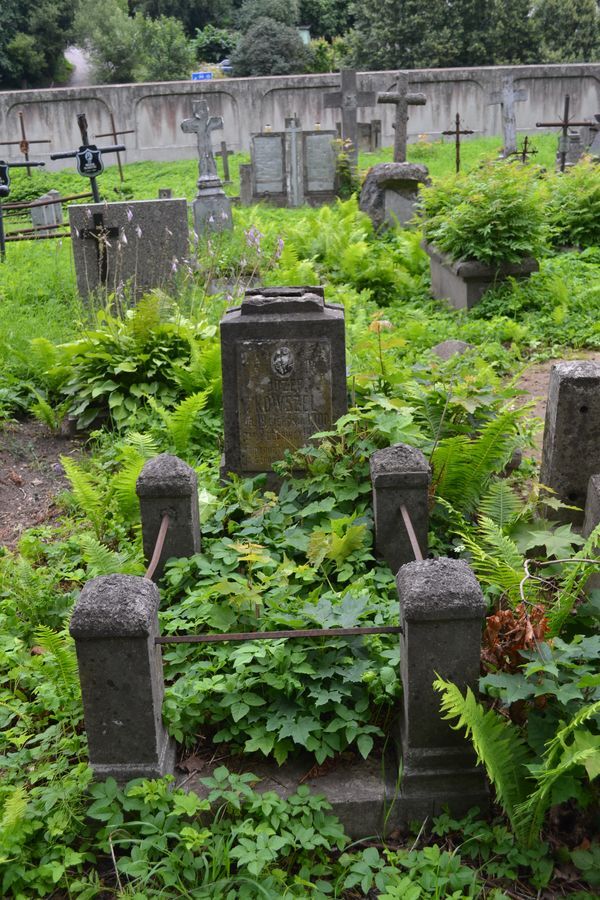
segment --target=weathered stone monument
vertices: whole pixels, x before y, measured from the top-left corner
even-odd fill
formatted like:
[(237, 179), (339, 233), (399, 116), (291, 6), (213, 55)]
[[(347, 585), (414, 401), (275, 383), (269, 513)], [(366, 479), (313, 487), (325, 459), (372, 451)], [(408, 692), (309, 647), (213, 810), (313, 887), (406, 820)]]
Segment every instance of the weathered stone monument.
[(272, 462), (282, 458), (285, 450), (295, 450), (305, 445), (314, 433), (330, 429), (336, 420), (347, 411), (344, 317), (343, 306), (325, 303), (323, 288), (318, 287), (248, 289), (241, 306), (228, 310), (221, 322), (224, 429), (224, 453), (221, 469), (223, 478), (230, 472), (246, 476), (271, 472)]
[[(564, 503), (582, 508), (585, 506), (590, 476), (600, 473), (600, 363), (583, 360), (555, 363), (551, 372), (546, 412), (540, 478), (541, 483), (551, 488)], [(582, 524), (583, 512), (575, 510), (551, 510), (551, 518)]]
[(267, 201), (278, 206), (296, 207), (306, 203), (316, 206), (335, 199), (336, 158), (333, 142), (336, 136), (334, 131), (303, 131), (299, 120), (294, 117), (285, 119), (285, 132), (264, 132), (252, 136), (251, 153), (251, 190), (248, 189), (248, 174), (240, 168), (241, 180), (240, 195), (242, 204)]
[(408, 88), (408, 72), (398, 72), (396, 90), (377, 94), (377, 102), (396, 105), (394, 149), (394, 162), (378, 164), (370, 169), (362, 187), (359, 202), (361, 210), (369, 215), (376, 228), (397, 225), (405, 226), (415, 214), (420, 185), (429, 181), (428, 170), (424, 165), (406, 163), (408, 109), (409, 105), (423, 105), (427, 102), (423, 93), (409, 93)]
[(36, 229), (36, 235), (50, 235), (55, 229), (55, 227), (63, 224), (63, 217), (62, 206), (60, 202), (60, 191), (53, 189), (38, 198), (38, 202), (45, 201), (53, 201), (43, 205), (32, 205), (30, 209), (32, 224)]
[(341, 132), (341, 138), (351, 143), (348, 152), (354, 167), (356, 167), (358, 158), (358, 140), (359, 132), (357, 118), (357, 108), (375, 106), (376, 100), (376, 94), (372, 91), (359, 91), (357, 87), (357, 72), (353, 69), (345, 68), (340, 71), (340, 91), (326, 93), (324, 100), (324, 108), (340, 108), (342, 113)]
[(99, 290), (112, 293), (122, 286), (126, 286), (132, 298), (136, 299), (150, 289), (167, 285), (188, 253), (189, 237), (186, 199), (170, 199), (68, 206), (74, 260), (79, 293), (83, 298)]
[(197, 183), (198, 193), (193, 205), (195, 232), (199, 235), (208, 231), (218, 232), (232, 228), (231, 202), (225, 194), (218, 174), (210, 137), (212, 131), (223, 128), (223, 118), (219, 116), (210, 116), (207, 102), (203, 100), (193, 103), (193, 115), (181, 123), (182, 132), (196, 134), (199, 159), (199, 177)]
[(512, 75), (503, 76), (500, 90), (493, 92), (489, 101), (488, 105), (501, 104), (503, 136), (503, 145), (502, 156), (507, 157), (517, 152), (517, 145), (516, 117), (514, 103), (528, 100), (528, 92), (522, 89), (515, 90)]

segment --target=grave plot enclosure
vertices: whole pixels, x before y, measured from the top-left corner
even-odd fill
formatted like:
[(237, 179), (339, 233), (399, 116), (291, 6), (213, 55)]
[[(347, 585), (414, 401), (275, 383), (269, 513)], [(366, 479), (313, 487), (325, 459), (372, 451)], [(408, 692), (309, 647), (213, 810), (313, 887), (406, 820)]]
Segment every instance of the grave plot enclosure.
[(285, 450), (294, 450), (306, 444), (313, 433), (329, 429), (337, 419), (347, 411), (344, 316), (342, 306), (325, 303), (323, 289), (318, 286), (248, 290), (241, 306), (228, 311), (221, 323), (225, 454), (222, 461), (222, 475), (232, 472), (247, 476), (270, 471), (273, 462), (282, 458)]

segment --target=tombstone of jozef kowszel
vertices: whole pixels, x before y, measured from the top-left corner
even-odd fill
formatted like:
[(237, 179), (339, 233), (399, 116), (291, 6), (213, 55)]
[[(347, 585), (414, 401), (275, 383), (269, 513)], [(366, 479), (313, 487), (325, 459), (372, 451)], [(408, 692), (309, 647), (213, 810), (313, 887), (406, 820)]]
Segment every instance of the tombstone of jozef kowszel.
[(186, 199), (181, 199), (156, 200), (78, 205), (68, 207), (74, 260), (79, 293), (83, 298), (97, 291), (112, 293), (124, 285), (128, 295), (135, 299), (152, 288), (165, 287), (188, 255), (189, 232)]
[(273, 462), (282, 458), (285, 450), (294, 450), (305, 445), (314, 433), (330, 429), (336, 420), (347, 411), (344, 317), (343, 306), (325, 303), (323, 288), (317, 287), (248, 289), (240, 307), (229, 310), (221, 321), (224, 425), (224, 454), (221, 471), (224, 478), (230, 471), (245, 476), (271, 472)]

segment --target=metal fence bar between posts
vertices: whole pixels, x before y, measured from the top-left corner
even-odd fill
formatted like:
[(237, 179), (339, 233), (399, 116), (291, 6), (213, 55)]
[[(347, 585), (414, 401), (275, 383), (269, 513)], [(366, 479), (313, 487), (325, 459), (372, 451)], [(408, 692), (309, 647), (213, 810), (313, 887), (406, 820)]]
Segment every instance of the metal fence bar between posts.
[(144, 579), (151, 580), (158, 565), (163, 549), (170, 521), (169, 515), (164, 513), (161, 520), (161, 524), (159, 529), (153, 554), (145, 574)]
[(22, 201), (15, 201), (11, 203), (7, 203), (3, 204), (3, 210), (14, 210), (19, 209), (25, 211), (33, 207), (46, 206), (65, 203), (72, 200), (88, 198), (94, 195), (90, 192), (86, 192), (48, 200)]
[(422, 561), (423, 557), (409, 513), (405, 505), (401, 504), (400, 509), (402, 517), (410, 542), (413, 553), (417, 561)]

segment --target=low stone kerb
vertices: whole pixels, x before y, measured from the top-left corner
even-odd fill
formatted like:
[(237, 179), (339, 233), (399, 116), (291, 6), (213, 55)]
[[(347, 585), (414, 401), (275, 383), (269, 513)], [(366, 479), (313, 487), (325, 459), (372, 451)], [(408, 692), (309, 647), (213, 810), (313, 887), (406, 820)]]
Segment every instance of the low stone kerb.
[(402, 615), (406, 621), (469, 619), (484, 618), (486, 606), (481, 589), (471, 569), (464, 560), (453, 560), (446, 558), (438, 558), (406, 563), (398, 572), (396, 579), (398, 592), (401, 599)]
[(136, 482), (136, 491), (139, 498), (159, 498), (188, 497), (197, 490), (197, 477), (194, 469), (177, 457), (169, 454), (160, 454), (147, 462)]
[(128, 637), (144, 637), (153, 634), (156, 629), (156, 620), (160, 599), (159, 591), (154, 583), (138, 576), (120, 575), (99, 576), (86, 584), (77, 600), (70, 623), (70, 634), (77, 639), (113, 638)]

